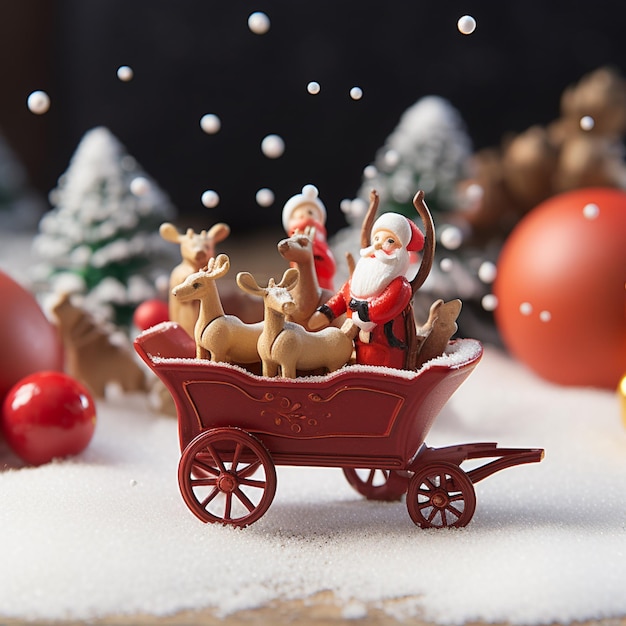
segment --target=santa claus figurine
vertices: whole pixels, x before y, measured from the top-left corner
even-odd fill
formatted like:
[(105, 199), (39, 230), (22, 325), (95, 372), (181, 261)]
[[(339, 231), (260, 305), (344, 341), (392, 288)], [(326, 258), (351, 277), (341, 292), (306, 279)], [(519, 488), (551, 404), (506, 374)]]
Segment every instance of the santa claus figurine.
[(360, 330), (356, 343), (356, 363), (402, 368), (406, 365), (409, 335), (408, 324), (414, 324), (412, 309), (409, 305), (413, 296), (411, 284), (406, 277), (410, 262), (410, 253), (420, 251), (424, 245), (424, 235), (411, 220), (397, 213), (386, 213), (377, 219), (372, 228), (371, 245), (361, 250), (359, 259), (352, 275), (339, 292), (318, 309), (309, 320), (309, 326), (313, 329), (320, 329), (344, 312)]
[(326, 208), (319, 198), (318, 188), (311, 184), (307, 184), (302, 188), (302, 192), (291, 197), (284, 205), (282, 215), (282, 222), (286, 233), (290, 237), (295, 233), (303, 233), (308, 229), (314, 229), (313, 253), (314, 257), (314, 263), (319, 285), (322, 289), (335, 290), (333, 281), (336, 267), (335, 261), (327, 241), (327, 234), (325, 226), (326, 218)]

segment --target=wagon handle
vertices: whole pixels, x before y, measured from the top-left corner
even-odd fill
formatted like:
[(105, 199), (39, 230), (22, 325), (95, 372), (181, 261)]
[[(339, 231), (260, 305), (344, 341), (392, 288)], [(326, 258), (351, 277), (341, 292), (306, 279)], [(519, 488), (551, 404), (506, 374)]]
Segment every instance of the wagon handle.
[(544, 450), (540, 448), (499, 448), (497, 443), (475, 443), (436, 448), (422, 447), (410, 465), (412, 471), (423, 464), (446, 461), (459, 466), (465, 461), (482, 458), (491, 458), (494, 460), (466, 472), (467, 476), (474, 484), (488, 477), (501, 470), (517, 465), (541, 462), (544, 457)]

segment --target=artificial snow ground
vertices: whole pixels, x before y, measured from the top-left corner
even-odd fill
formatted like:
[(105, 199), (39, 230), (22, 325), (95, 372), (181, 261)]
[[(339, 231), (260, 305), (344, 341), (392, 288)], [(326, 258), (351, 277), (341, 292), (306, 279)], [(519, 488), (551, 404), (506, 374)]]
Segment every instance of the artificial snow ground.
[(477, 510), (469, 527), (453, 531), (421, 530), (411, 522), (404, 503), (367, 502), (350, 487), (339, 469), (278, 467), (277, 495), (265, 516), (245, 530), (203, 524), (190, 513), (179, 494), (177, 482), (178, 445), (175, 420), (150, 413), (144, 396), (116, 397), (98, 405), (98, 430), (88, 450), (76, 459), (34, 468), (11, 469), (0, 472), (0, 618), (90, 619), (115, 614), (171, 614), (182, 610), (211, 608), (218, 616), (284, 599), (303, 599), (331, 589), (345, 618), (361, 618), (370, 607), (379, 607), (398, 618), (417, 616), (443, 624), (458, 624), (472, 620), (534, 624), (626, 616), (626, 431), (622, 426), (616, 393), (557, 387), (538, 379), (494, 348), (487, 347), (482, 361), (444, 409), (426, 441), (431, 446), (493, 440), (504, 446), (545, 447), (544, 462), (507, 469), (476, 484)]

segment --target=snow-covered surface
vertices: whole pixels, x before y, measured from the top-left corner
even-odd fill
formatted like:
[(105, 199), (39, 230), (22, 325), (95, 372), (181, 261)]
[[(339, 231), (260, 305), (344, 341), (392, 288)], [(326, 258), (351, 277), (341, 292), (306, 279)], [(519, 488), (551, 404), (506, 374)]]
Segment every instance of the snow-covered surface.
[(617, 398), (612, 392), (554, 387), (536, 378), (488, 345), (481, 364), (450, 400), (429, 435), (429, 446), (496, 440), (503, 446), (545, 446), (547, 456), (542, 463), (507, 469), (476, 485), (478, 510), (468, 528), (452, 531), (423, 531), (412, 524), (404, 503), (370, 503), (354, 492), (338, 469), (279, 467), (277, 495), (265, 516), (245, 530), (203, 524), (188, 511), (179, 493), (176, 476), (179, 455), (175, 420), (150, 414), (143, 396), (114, 397), (98, 405), (98, 428), (90, 446), (80, 458), (39, 467), (0, 472), (0, 553), (5, 566), (0, 569), (0, 617), (81, 619), (136, 612), (158, 615), (211, 607), (219, 616), (279, 599), (306, 598), (324, 590), (332, 590), (345, 617), (363, 616), (369, 606), (381, 607), (395, 616), (418, 616), (441, 623), (460, 623), (472, 620), (540, 624), (626, 615), (626, 493), (626, 432), (621, 424)]
[[(545, 447), (544, 462), (504, 470), (477, 484), (477, 510), (468, 528), (451, 531), (423, 531), (412, 524), (404, 503), (371, 503), (352, 490), (339, 469), (278, 467), (278, 490), (268, 513), (244, 531), (201, 523), (185, 506), (177, 486), (178, 438), (175, 420), (151, 413), (146, 396), (112, 397), (98, 405), (98, 425), (92, 444), (79, 458), (37, 467), (0, 470), (0, 618), (87, 619), (116, 614), (170, 614), (187, 609), (210, 609), (220, 616), (280, 599), (307, 598), (331, 589), (345, 618), (361, 618), (370, 607), (379, 607), (397, 617), (417, 616), (444, 624), (458, 624), (474, 620), (532, 625), (626, 616), (626, 435), (616, 394), (606, 391), (558, 387), (542, 381), (492, 347), (486, 346), (483, 360), (446, 405), (426, 440), (432, 446), (495, 440), (502, 446)], [(15, 236), (1, 243), (0, 267), (21, 280), (26, 277), (29, 240)], [(0, 445), (0, 464), (11, 464), (16, 460)]]

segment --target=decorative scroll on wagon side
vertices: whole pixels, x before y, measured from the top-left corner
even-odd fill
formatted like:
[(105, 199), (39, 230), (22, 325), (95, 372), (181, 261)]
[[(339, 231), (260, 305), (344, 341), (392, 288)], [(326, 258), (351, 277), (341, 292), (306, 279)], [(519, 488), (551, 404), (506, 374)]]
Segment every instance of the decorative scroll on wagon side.
[(253, 390), (244, 389), (228, 381), (216, 380), (192, 380), (184, 383), (184, 390), (194, 410), (201, 429), (210, 426), (203, 423), (202, 412), (206, 413), (207, 402), (211, 398), (219, 398), (219, 405), (215, 402), (211, 412), (211, 426), (232, 424), (234, 414), (239, 427), (258, 434), (277, 435), (288, 438), (361, 437), (388, 437), (405, 402), (405, 397), (389, 390), (373, 389), (362, 386), (350, 386), (342, 385), (322, 391), (311, 391), (310, 387), (292, 385), (269, 391), (263, 390), (256, 396)]

